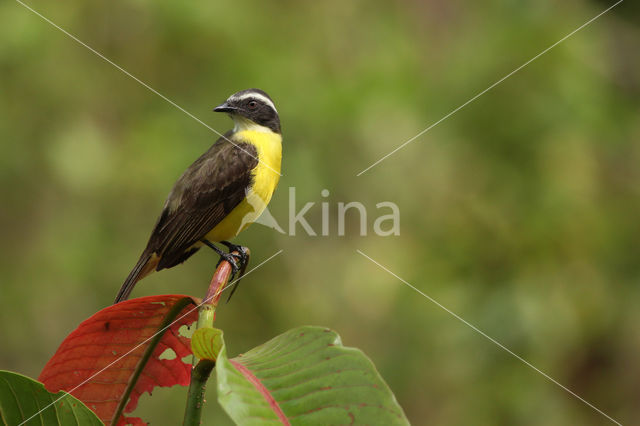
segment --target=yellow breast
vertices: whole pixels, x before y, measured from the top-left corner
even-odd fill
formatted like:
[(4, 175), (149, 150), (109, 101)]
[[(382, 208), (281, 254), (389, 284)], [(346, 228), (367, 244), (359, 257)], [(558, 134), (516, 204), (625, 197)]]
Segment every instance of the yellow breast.
[(256, 147), (259, 161), (257, 165), (252, 171), (253, 183), (244, 200), (237, 206), (211, 231), (207, 235), (207, 239), (214, 241), (230, 240), (234, 237), (257, 219), (267, 206), (279, 181), (281, 167), (282, 147), (282, 139), (280, 134), (261, 129), (257, 130), (241, 130), (233, 134), (231, 138), (234, 142), (248, 142)]

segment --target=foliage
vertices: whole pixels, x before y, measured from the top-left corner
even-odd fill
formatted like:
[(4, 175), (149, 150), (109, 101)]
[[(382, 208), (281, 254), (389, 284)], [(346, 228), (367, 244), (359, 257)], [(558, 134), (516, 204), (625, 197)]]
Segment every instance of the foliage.
[(65, 390), (86, 403), (107, 425), (122, 422), (140, 422), (135, 419), (119, 419), (122, 413), (131, 413), (136, 407), (140, 396), (145, 392), (151, 393), (156, 386), (167, 387), (177, 385), (188, 386), (191, 365), (183, 362), (183, 358), (191, 354), (189, 340), (180, 334), (180, 328), (195, 323), (197, 312), (193, 306), (195, 300), (186, 296), (164, 295), (146, 297), (130, 300), (107, 307), (83, 322), (63, 342), (44, 368), (38, 379), (51, 391)]
[(343, 346), (337, 333), (321, 327), (300, 327), (289, 331), (237, 357), (229, 359), (223, 347), (218, 359), (217, 372), (219, 401), (232, 419), (238, 424), (364, 424), (407, 425), (408, 421), (389, 388), (379, 375), (373, 364), (361, 351)]
[[(202, 304), (188, 296), (166, 295), (127, 300), (105, 308), (86, 320), (64, 340), (41, 374), (40, 379), (48, 390), (32, 379), (6, 372), (5, 387), (0, 388), (0, 418), (12, 420), (20, 415), (22, 420), (32, 417), (51, 417), (47, 424), (69, 426), (69, 407), (100, 425), (97, 417), (85, 415), (83, 401), (107, 425), (147, 425), (140, 417), (123, 417), (135, 409), (142, 392), (151, 393), (154, 388), (189, 385), (183, 426), (200, 425), (207, 381), (212, 370), (216, 365), (220, 403), (238, 425), (271, 423), (284, 424), (320, 424), (381, 422), (391, 425), (408, 424), (403, 411), (369, 359), (361, 351), (343, 347), (336, 332), (318, 327), (303, 327), (292, 330), (236, 358), (228, 359), (222, 331), (214, 328), (215, 311), (232, 271), (229, 262), (220, 262)], [(75, 396), (57, 405), (57, 411), (46, 405), (60, 388)], [(180, 333), (181, 329), (194, 323), (198, 326), (190, 339)], [(184, 357), (195, 354), (193, 368), (184, 362)]]
[(0, 422), (5, 426), (11, 426), (20, 424), (33, 425), (85, 426), (102, 425), (101, 421), (93, 411), (88, 408), (79, 400), (62, 391), (55, 393), (47, 391), (43, 385), (32, 379), (16, 373), (5, 371), (0, 371)]

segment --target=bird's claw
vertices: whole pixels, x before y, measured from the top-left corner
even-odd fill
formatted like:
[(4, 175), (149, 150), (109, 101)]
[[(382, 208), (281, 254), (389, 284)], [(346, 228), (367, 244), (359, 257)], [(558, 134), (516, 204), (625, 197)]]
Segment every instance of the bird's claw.
[(241, 257), (233, 253), (221, 253), (220, 258), (217, 265), (220, 265), (223, 261), (227, 261), (230, 265), (232, 269), (232, 272), (229, 281), (233, 280), (234, 276), (237, 274), (240, 269), (238, 265), (237, 261), (241, 261)]
[[(225, 256), (220, 255), (232, 265), (232, 273), (229, 281), (232, 282), (232, 288), (227, 300), (228, 303), (238, 287), (240, 281), (244, 275), (250, 259), (250, 250), (246, 247), (233, 244), (227, 241), (223, 241), (220, 243), (229, 248), (229, 253), (225, 253)], [(237, 281), (233, 282), (236, 275), (238, 276)]]

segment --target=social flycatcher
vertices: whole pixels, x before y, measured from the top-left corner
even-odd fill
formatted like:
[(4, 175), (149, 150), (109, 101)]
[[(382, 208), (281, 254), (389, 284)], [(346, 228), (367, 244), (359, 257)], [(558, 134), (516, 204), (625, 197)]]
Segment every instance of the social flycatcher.
[(263, 90), (249, 89), (235, 93), (212, 111), (228, 113), (235, 123), (234, 128), (219, 139), (185, 171), (175, 184), (166, 201), (145, 249), (116, 296), (115, 303), (127, 299), (137, 282), (152, 272), (175, 266), (183, 262), (197, 251), (204, 243), (232, 264), (236, 273), (237, 267), (234, 257), (216, 247), (212, 242), (219, 242), (225, 245), (232, 251), (241, 248), (228, 242), (258, 218), (270, 200), (280, 177), (282, 141), (279, 117), (273, 101)]

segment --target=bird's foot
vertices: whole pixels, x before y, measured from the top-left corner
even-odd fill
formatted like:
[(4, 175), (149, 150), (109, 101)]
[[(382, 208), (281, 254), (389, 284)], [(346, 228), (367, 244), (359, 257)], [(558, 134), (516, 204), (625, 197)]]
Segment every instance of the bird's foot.
[(232, 280), (235, 275), (240, 270), (240, 266), (238, 265), (237, 260), (242, 260), (242, 255), (237, 254), (233, 253), (226, 253), (211, 242), (203, 238), (202, 242), (216, 252), (220, 257), (217, 266), (223, 261), (227, 261), (231, 265), (232, 271), (231, 278), (228, 280)]
[(229, 281), (233, 280), (234, 276), (239, 272), (240, 268), (238, 264), (239, 256), (233, 253), (229, 253), (221, 252), (219, 254), (220, 258), (217, 264), (217, 266), (224, 261), (227, 261), (231, 265), (232, 271)]
[[(231, 265), (232, 271), (231, 275), (228, 281), (232, 287), (231, 291), (227, 299), (227, 304), (235, 292), (241, 279), (245, 273), (250, 257), (250, 250), (246, 247), (233, 244), (227, 241), (219, 242), (229, 248), (229, 253), (224, 252), (211, 242), (203, 238), (202, 242), (216, 252), (221, 257), (217, 265), (219, 265), (222, 261), (226, 261)], [(239, 278), (234, 281), (236, 274)]]
[[(230, 293), (227, 299), (227, 304), (237, 289), (240, 281), (244, 275), (250, 259), (250, 250), (246, 247), (234, 244), (227, 241), (221, 241), (221, 244), (225, 245), (230, 250), (228, 254), (235, 259), (237, 259), (239, 263), (233, 271), (232, 275), (229, 281), (232, 281), (232, 288)], [(238, 275), (237, 281), (233, 282), (233, 280), (237, 273)], [(235, 263), (229, 262), (233, 265)]]
[[(220, 243), (224, 245), (229, 249), (229, 253), (236, 258), (239, 262), (239, 268), (244, 271), (245, 270), (250, 258), (250, 250), (246, 247), (239, 245), (234, 244), (227, 241), (221, 241)], [(232, 252), (239, 252), (237, 254)]]

